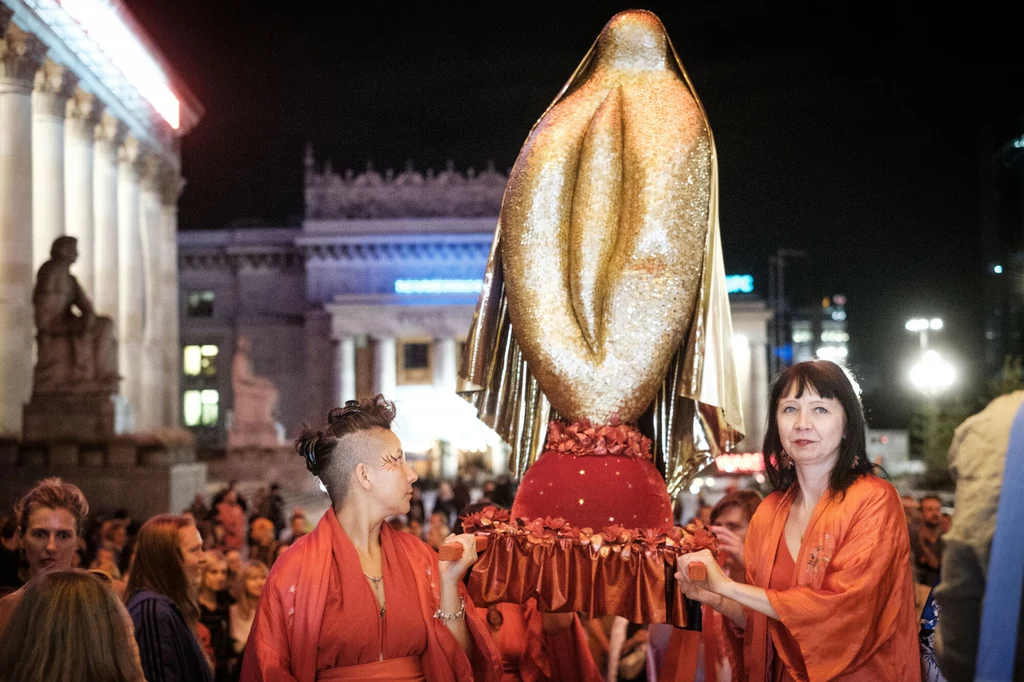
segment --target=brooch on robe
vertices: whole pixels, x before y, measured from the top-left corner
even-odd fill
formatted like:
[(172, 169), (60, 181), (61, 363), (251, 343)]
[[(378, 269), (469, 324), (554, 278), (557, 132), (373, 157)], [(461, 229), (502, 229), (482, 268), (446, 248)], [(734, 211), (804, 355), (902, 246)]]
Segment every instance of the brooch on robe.
[(835, 550), (835, 540), (829, 533), (825, 533), (822, 542), (811, 549), (807, 564), (805, 570), (804, 583), (816, 589), (820, 587), (823, 581), (826, 570)]

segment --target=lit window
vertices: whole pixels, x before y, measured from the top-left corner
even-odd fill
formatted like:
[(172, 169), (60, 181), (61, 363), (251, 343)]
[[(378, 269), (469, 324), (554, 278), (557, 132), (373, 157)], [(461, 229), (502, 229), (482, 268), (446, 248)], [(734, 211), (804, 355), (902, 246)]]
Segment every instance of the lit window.
[(188, 298), (188, 317), (213, 317), (214, 292), (207, 290), (205, 291), (198, 291), (189, 293)]
[(215, 390), (188, 390), (184, 392), (183, 401), (183, 416), (186, 427), (211, 427), (217, 425), (219, 414), (219, 392)]
[(219, 350), (217, 345), (190, 345), (183, 348), (183, 371), (186, 376), (216, 376), (216, 360)]
[(200, 421), (202, 412), (201, 397), (201, 391), (195, 390), (188, 390), (184, 392), (183, 401), (183, 417), (185, 425), (191, 427), (198, 426)]

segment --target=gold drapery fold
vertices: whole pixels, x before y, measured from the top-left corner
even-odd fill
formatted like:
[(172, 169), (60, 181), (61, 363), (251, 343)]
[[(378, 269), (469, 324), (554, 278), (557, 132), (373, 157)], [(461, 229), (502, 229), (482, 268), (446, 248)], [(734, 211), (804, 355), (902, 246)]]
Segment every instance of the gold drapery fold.
[(511, 446), (509, 469), (519, 478), (542, 452), (551, 410), (550, 405), (528, 368), (512, 332), (504, 290), (500, 251), (500, 223), (496, 229), (479, 300), (463, 357), (457, 389), (460, 395), (476, 408), (479, 418), (498, 433)]
[[(658, 394), (642, 420), (652, 418), (656, 455), (672, 498), (719, 452), (728, 451), (743, 437), (743, 418), (731, 343), (732, 331), (718, 216), (718, 177), (717, 154), (706, 112), (671, 42), (666, 36), (676, 69), (699, 107), (711, 141), (711, 191), (702, 275), (695, 312), (688, 334), (673, 358)], [(480, 419), (496, 431), (512, 448), (509, 469), (519, 478), (543, 451), (547, 421), (556, 417), (528, 367), (511, 329), (500, 255), (501, 225), (499, 220), (461, 368), (458, 389), (461, 395), (476, 408)], [(526, 137), (554, 106), (585, 80), (593, 64), (597, 43), (596, 39), (586, 56)]]

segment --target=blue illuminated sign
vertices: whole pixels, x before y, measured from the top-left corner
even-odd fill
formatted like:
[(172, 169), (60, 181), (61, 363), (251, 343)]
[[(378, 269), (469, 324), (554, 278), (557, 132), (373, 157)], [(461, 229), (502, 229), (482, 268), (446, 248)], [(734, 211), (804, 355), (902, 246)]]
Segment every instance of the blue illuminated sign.
[(728, 275), (726, 278), (727, 293), (752, 293), (754, 290), (754, 280), (752, 275)]
[(481, 279), (399, 279), (395, 281), (394, 289), (397, 294), (476, 294), (481, 291), (483, 283)]

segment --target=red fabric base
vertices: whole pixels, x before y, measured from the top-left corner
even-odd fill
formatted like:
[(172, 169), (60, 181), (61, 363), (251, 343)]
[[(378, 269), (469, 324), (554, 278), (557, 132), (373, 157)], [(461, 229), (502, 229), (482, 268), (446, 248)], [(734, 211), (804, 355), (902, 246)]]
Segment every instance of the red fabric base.
[(659, 529), (673, 525), (671, 502), (663, 479), (653, 464), (647, 459), (623, 456), (578, 456), (566, 453), (547, 451), (528, 470), (522, 480), (512, 508), (512, 518), (531, 519), (559, 516), (578, 528), (601, 529), (614, 523), (632, 529)]

